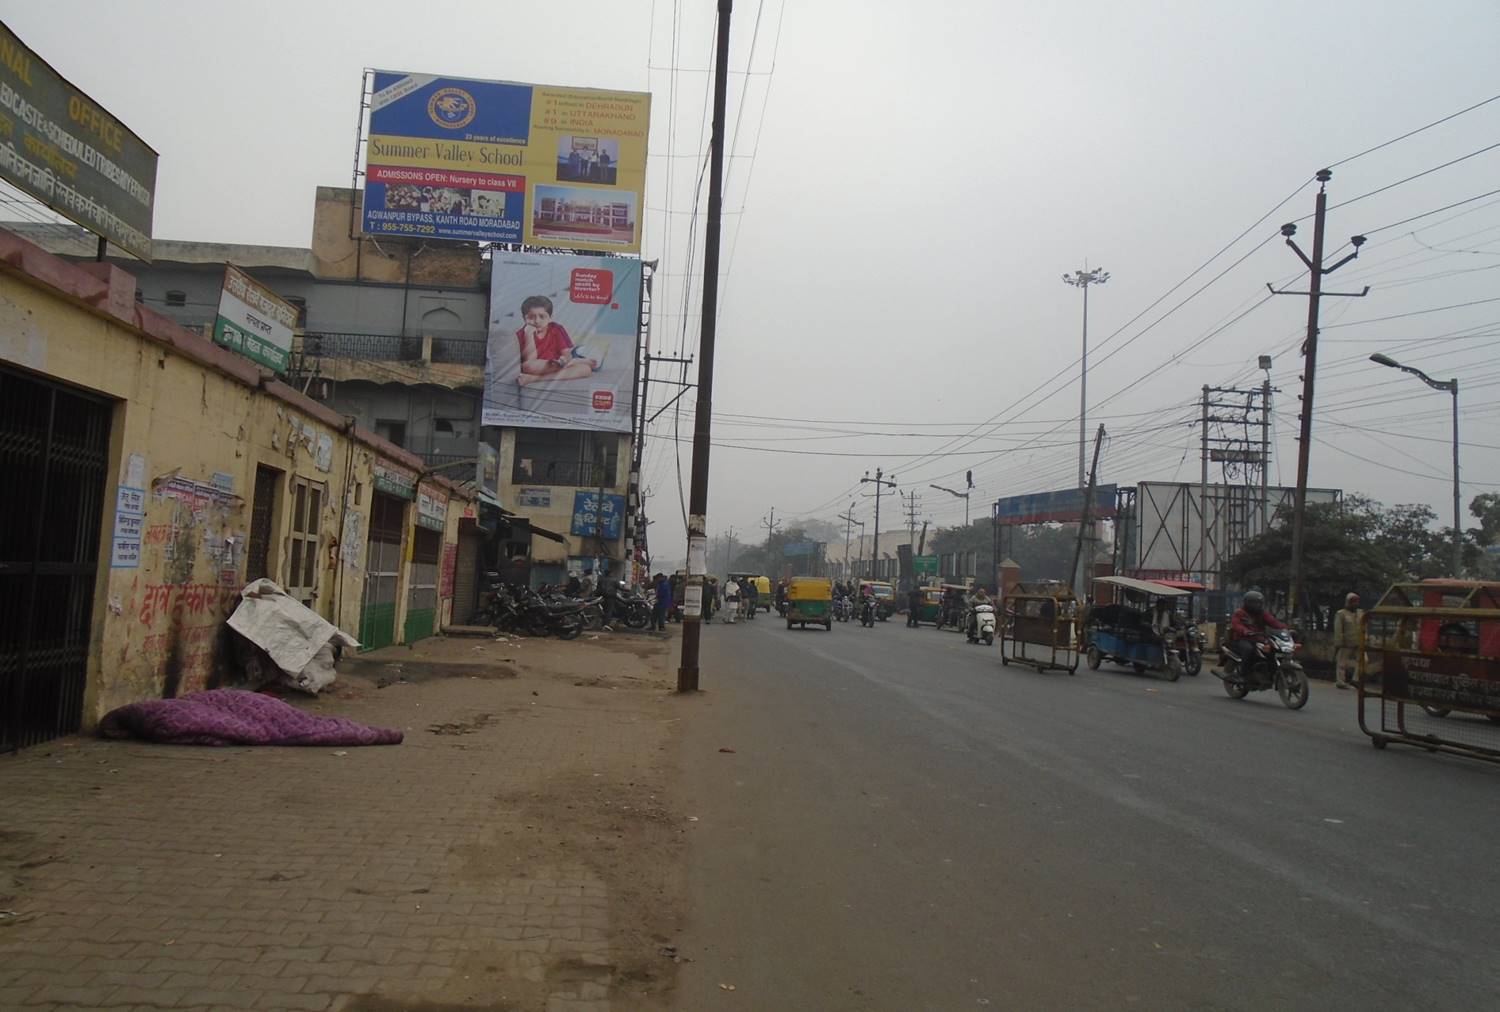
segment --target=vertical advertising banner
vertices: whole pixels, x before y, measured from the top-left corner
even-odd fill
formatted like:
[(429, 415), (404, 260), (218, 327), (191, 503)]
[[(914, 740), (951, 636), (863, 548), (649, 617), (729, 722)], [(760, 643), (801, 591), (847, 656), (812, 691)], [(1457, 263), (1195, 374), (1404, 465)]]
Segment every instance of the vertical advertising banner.
[(492, 275), (482, 425), (598, 430), (624, 432), (631, 430), (632, 384), (637, 344), (642, 262), (636, 259), (533, 253), (496, 253), (492, 256)]
[(650, 94), (546, 86), (375, 70), (371, 95), (363, 227), (367, 234), (526, 244), (559, 248), (635, 253), (640, 249)]
[(18, 39), (6, 26), (0, 23), (0, 176), (72, 221), (143, 260), (149, 261), (158, 154), (124, 125), (72, 85)]
[(213, 334), (215, 342), (279, 373), (284, 372), (289, 361), (293, 334), (298, 318), (298, 310), (233, 265), (226, 265), (226, 272)]

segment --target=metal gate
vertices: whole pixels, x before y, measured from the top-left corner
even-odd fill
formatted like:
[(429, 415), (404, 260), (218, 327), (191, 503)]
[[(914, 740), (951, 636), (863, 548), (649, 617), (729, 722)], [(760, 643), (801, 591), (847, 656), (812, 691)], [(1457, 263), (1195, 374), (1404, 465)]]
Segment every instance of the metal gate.
[(362, 649), (374, 649), (394, 644), (397, 592), (401, 557), (402, 535), (406, 504), (402, 499), (377, 492), (372, 497), (370, 527), (359, 636)]
[(404, 628), (404, 643), (410, 644), (433, 634), (437, 617), (439, 560), (442, 548), (442, 536), (438, 532), (417, 527), (414, 532), (413, 550), (407, 613)]
[(478, 573), (483, 544), (482, 536), (473, 520), (461, 520), (458, 532), (458, 544), (455, 565), (452, 624), (463, 625), (468, 623), (478, 605)]
[(111, 403), (61, 385), (0, 368), (0, 472), (7, 486), (0, 498), (0, 751), (10, 751), (75, 731), (81, 722), (109, 444)]

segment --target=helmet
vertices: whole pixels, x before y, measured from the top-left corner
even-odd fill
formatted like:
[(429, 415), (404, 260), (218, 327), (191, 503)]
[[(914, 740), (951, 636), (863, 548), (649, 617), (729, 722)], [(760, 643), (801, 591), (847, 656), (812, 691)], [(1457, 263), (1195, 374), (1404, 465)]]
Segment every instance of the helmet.
[(1252, 614), (1260, 614), (1264, 609), (1265, 603), (1263, 594), (1258, 591), (1252, 590), (1245, 593), (1242, 599), (1241, 606), (1248, 612)]

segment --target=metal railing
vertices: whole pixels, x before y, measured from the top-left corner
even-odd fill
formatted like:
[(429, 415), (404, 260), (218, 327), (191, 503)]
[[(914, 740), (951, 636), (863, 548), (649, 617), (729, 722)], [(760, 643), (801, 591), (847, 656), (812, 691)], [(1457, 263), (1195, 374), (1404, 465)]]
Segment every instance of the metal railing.
[[(307, 332), (300, 337), (302, 352), (306, 357), (318, 357), (400, 362), (424, 362), (424, 337), (340, 332)], [(448, 364), (483, 365), (486, 345), (484, 336), (470, 335), (431, 335), (430, 362)]]
[(529, 469), (517, 465), (513, 470), (513, 483), (521, 485), (565, 486), (585, 488), (602, 486), (608, 490), (614, 488), (614, 484), (609, 478), (616, 468), (612, 462), (607, 466), (575, 460), (551, 460), (531, 459)]

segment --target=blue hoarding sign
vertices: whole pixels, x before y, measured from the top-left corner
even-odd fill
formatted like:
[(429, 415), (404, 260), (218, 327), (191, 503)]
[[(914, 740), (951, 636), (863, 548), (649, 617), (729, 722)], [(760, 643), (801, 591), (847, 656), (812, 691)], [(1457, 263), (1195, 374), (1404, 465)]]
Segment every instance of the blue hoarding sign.
[[(1073, 488), (1062, 490), (1001, 498), (994, 503), (993, 514), (997, 523), (1004, 524), (1025, 524), (1051, 522), (1078, 522), (1082, 520), (1085, 493), (1084, 489)], [(1096, 486), (1090, 515), (1092, 519), (1114, 518), (1116, 511), (1116, 484)]]
[(607, 540), (616, 540), (621, 536), (625, 509), (625, 499), (623, 495), (606, 494), (601, 497), (599, 493), (578, 491), (575, 495), (570, 533), (576, 536), (601, 536)]

